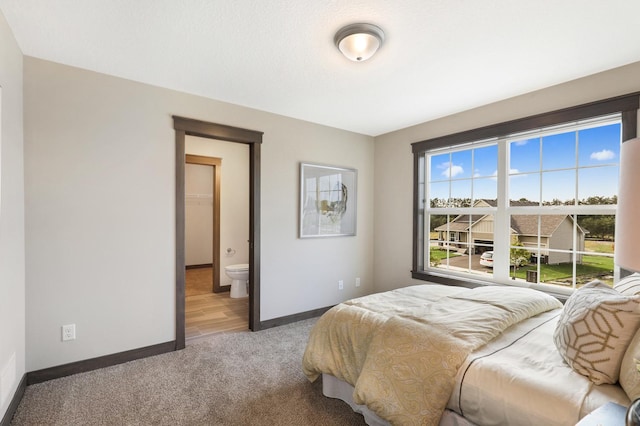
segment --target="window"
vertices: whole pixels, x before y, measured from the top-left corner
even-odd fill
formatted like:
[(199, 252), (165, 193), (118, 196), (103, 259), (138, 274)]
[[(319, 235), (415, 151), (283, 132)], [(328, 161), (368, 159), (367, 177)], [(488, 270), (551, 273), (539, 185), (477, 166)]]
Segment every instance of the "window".
[(416, 179), (414, 186), (414, 254), (413, 277), (443, 282), (462, 280), (491, 281), (505, 284), (512, 283), (537, 287), (553, 292), (566, 293), (594, 279), (612, 283), (617, 272), (614, 263), (614, 242), (620, 150), (622, 141), (635, 136), (638, 95), (623, 97), (413, 144)]

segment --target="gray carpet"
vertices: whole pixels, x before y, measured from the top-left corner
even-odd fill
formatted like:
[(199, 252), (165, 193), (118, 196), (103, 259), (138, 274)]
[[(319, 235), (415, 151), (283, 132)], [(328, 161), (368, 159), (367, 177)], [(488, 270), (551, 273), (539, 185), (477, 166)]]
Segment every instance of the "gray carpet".
[(301, 360), (308, 334), (316, 320), (312, 319), (255, 333), (245, 332), (213, 336), (188, 346), (185, 350), (161, 355), (29, 386), (11, 424), (16, 425), (277, 425), (365, 425), (362, 416), (355, 413), (341, 401), (322, 396), (321, 379), (311, 384), (301, 371)]

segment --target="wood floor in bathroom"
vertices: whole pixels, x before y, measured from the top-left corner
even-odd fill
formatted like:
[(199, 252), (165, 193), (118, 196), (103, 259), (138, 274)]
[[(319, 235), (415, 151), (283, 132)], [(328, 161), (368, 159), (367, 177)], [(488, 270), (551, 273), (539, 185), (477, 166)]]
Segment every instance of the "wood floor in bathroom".
[(236, 299), (230, 298), (229, 292), (215, 293), (211, 292), (212, 282), (212, 268), (186, 269), (185, 285), (185, 306), (186, 338), (187, 342), (210, 334), (248, 330), (248, 298)]

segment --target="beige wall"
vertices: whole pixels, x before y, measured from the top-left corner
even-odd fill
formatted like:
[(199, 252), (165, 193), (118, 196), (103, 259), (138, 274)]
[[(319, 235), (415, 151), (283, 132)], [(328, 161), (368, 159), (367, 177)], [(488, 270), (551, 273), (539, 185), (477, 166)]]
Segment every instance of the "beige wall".
[[(373, 138), (208, 99), (124, 80), (25, 56), (25, 170), (27, 281), (27, 367), (30, 371), (173, 340), (175, 335), (174, 324), (174, 205), (174, 134), (171, 115), (176, 115), (263, 131), (261, 198), (261, 321), (328, 306), (373, 290)], [(302, 160), (357, 168), (359, 173), (358, 210), (358, 234), (354, 237), (298, 240), (297, 236), (299, 164)], [(61, 343), (60, 326), (76, 323), (77, 340)], [(344, 279), (346, 288), (339, 292), (337, 280)], [(362, 278), (362, 287), (354, 288), (355, 277)]]
[(3, 417), (25, 371), (25, 314), (24, 193), (23, 162), (23, 57), (3, 16), (0, 12), (0, 178), (0, 420)]
[(413, 161), (411, 143), (475, 128), (616, 96), (640, 91), (640, 62), (513, 98), (376, 137), (375, 142), (375, 235), (374, 274), (376, 278), (375, 287), (378, 292), (420, 282), (411, 279), (412, 255), (412, 205)]

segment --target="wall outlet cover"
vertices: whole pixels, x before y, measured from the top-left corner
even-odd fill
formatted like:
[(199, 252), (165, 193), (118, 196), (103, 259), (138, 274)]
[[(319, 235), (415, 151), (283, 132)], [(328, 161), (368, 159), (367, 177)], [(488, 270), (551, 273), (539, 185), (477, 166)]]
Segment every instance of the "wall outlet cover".
[(63, 325), (62, 328), (62, 341), (74, 340), (76, 337), (75, 324), (70, 324), (68, 325)]

